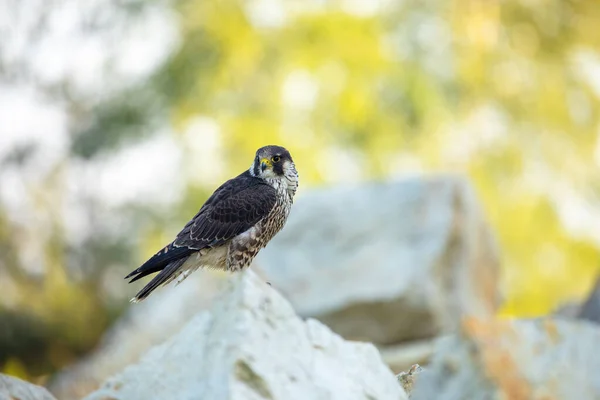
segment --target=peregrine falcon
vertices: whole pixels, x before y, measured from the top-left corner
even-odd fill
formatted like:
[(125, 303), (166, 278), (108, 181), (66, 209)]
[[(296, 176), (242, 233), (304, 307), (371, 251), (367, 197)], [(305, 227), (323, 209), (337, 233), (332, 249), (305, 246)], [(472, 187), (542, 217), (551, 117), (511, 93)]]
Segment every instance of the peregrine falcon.
[(132, 278), (130, 283), (155, 272), (160, 272), (130, 301), (139, 302), (146, 298), (158, 287), (174, 281), (180, 282), (200, 267), (212, 268), (228, 271), (239, 271), (249, 266), (256, 255), (283, 227), (289, 214), (298, 185), (298, 174), (290, 153), (283, 147), (271, 145), (257, 149), (252, 165), (248, 170), (222, 184), (208, 199), (193, 218), (189, 221), (172, 242), (158, 252), (142, 265), (124, 278)]

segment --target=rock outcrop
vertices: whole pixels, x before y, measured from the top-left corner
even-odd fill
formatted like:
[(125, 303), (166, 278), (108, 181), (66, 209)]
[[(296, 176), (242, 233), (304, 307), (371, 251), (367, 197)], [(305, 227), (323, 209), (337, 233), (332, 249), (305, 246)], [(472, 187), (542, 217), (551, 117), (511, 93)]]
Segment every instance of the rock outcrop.
[(0, 400), (56, 400), (45, 388), (35, 385), (7, 375), (0, 374)]
[(416, 178), (394, 183), (369, 183), (354, 187), (338, 187), (308, 192), (297, 200), (286, 226), (258, 256), (257, 263), (272, 284), (286, 296), (301, 316), (317, 318), (345, 338), (388, 344), (431, 337), (454, 329), (463, 315), (490, 316), (495, 312), (501, 300), (498, 290), (499, 265), (495, 242), (479, 208), (475, 195), (466, 181), (455, 177), (438, 176), (426, 179)]
[[(466, 182), (456, 177), (439, 176), (427, 179), (413, 179), (400, 182), (375, 183), (307, 192), (297, 200), (287, 225), (260, 254), (253, 268), (290, 300), (297, 313), (304, 317), (316, 318), (347, 339), (375, 342), (380, 348), (385, 361), (397, 372), (415, 363), (426, 363), (432, 351), (432, 341), (439, 334), (453, 330), (464, 314), (486, 317), (494, 313), (500, 300), (497, 288), (498, 262), (494, 240), (480, 212), (474, 194)], [(204, 271), (198, 271), (176, 288), (168, 287), (130, 309), (110, 331), (96, 351), (51, 381), (49, 388), (59, 399), (78, 400), (98, 387), (100, 383), (138, 360), (147, 350), (174, 335), (198, 312), (211, 306), (215, 294), (222, 290), (222, 279)]]
[[(121, 371), (129, 365), (136, 362), (151, 347), (161, 343), (176, 333), (195, 315), (201, 310), (209, 308), (218, 291), (222, 289), (224, 281), (220, 276), (208, 271), (197, 271), (175, 288), (171, 287), (156, 292), (145, 301), (130, 307), (123, 317), (110, 329), (97, 349), (82, 360), (58, 374), (49, 384), (50, 391), (62, 400), (78, 400), (97, 388), (107, 378)], [(136, 291), (132, 286), (132, 294)]]
[(575, 399), (600, 400), (600, 358), (597, 353), (600, 346), (600, 329), (596, 325), (581, 321), (554, 320), (549, 319), (505, 321), (481, 320), (471, 318), (464, 321), (461, 333), (440, 340), (431, 364), (420, 374), (412, 393), (412, 400), (461, 400), (465, 399), (476, 400), (499, 399), (522, 400), (571, 400)]
[(577, 316), (578, 318), (593, 322), (600, 324), (600, 277), (598, 277), (586, 300), (581, 307)]
[(303, 400), (310, 399), (347, 400), (360, 399), (395, 400), (406, 399), (406, 395), (387, 366), (382, 361), (376, 348), (372, 344), (347, 342), (316, 320), (303, 321), (296, 316), (291, 306), (273, 289), (251, 271), (231, 276), (231, 287), (214, 305), (211, 311), (198, 314), (177, 334), (164, 343), (151, 349), (139, 363), (130, 366), (121, 373), (111, 378), (97, 391), (89, 395), (85, 400), (190, 399), (233, 400)]
[(415, 383), (418, 378), (418, 375), (422, 372), (422, 368), (417, 364), (410, 366), (409, 371), (404, 371), (396, 376), (399, 382), (403, 388), (405, 392), (410, 397)]

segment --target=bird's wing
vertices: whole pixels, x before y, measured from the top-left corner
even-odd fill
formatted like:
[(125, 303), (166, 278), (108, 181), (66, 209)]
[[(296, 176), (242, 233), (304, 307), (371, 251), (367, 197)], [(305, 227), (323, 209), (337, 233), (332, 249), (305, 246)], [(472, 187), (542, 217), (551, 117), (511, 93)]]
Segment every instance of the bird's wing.
[(125, 279), (133, 277), (132, 282), (150, 274), (161, 270), (171, 263), (179, 260), (201, 249), (220, 245), (249, 229), (269, 213), (275, 204), (276, 200), (276, 193), (275, 189), (261, 180), (243, 174), (224, 183), (212, 194), (192, 220), (188, 222), (173, 242), (157, 253), (141, 266), (127, 275)]
[(233, 179), (216, 191), (197, 214), (178, 235), (173, 243), (173, 247), (184, 247), (196, 250), (220, 245), (251, 228), (271, 211), (276, 201), (276, 192), (274, 188), (255, 178), (250, 179)]

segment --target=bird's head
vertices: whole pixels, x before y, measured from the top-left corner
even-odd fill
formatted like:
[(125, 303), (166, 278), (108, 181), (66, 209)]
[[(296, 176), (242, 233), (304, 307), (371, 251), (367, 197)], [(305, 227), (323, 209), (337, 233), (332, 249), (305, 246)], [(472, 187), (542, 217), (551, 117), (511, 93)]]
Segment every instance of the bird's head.
[(250, 173), (254, 176), (268, 180), (280, 180), (290, 186), (297, 187), (298, 175), (292, 158), (288, 150), (280, 146), (272, 145), (262, 147), (257, 150), (253, 163), (250, 169)]

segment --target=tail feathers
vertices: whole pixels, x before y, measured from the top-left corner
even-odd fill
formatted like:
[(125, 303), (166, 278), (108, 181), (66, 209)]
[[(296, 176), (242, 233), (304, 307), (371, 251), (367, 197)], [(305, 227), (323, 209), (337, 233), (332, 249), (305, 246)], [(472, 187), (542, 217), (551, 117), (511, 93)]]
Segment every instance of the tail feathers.
[(126, 276), (125, 279), (133, 277), (129, 282), (130, 283), (134, 282), (146, 276), (159, 271), (168, 266), (168, 264), (182, 258), (185, 259), (187, 255), (191, 254), (194, 250), (184, 247), (176, 247), (169, 245), (158, 252), (141, 266)]
[[(131, 299), (131, 302), (137, 303), (140, 302), (146, 298), (157, 288), (162, 285), (170, 282), (181, 272), (179, 270), (186, 260), (186, 258), (182, 258), (174, 261), (169, 264), (156, 276), (145, 286)], [(135, 278), (134, 280), (139, 279)]]

